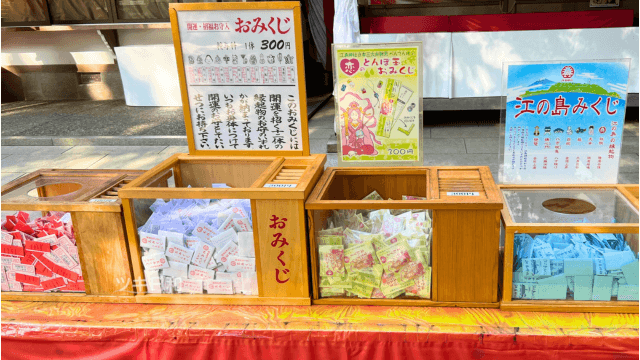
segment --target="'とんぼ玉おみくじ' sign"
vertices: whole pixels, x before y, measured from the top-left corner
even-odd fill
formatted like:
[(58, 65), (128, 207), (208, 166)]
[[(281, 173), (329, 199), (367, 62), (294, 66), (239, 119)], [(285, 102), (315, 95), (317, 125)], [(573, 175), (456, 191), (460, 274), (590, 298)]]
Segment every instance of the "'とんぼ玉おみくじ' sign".
[(339, 143), (339, 164), (358, 165), (422, 165), (422, 66), (421, 43), (410, 42), (390, 44), (337, 44), (333, 45), (336, 107), (336, 119)]
[(502, 180), (506, 183), (617, 183), (617, 179), (626, 107), (629, 60), (594, 62), (504, 64), (503, 77), (506, 82), (506, 102)]
[(301, 55), (295, 41), (299, 41), (298, 5), (279, 6), (286, 3), (245, 4), (221, 4), (217, 10), (198, 10), (198, 6), (183, 10), (179, 4), (176, 18), (180, 43), (176, 45), (177, 55), (181, 54), (184, 73), (180, 80), (186, 83), (186, 95), (183, 88), (183, 100), (188, 97), (188, 131), (195, 150), (242, 151), (253, 150), (302, 152), (305, 135), (301, 119), (306, 119), (306, 101), (301, 107), (301, 95), (299, 59)]

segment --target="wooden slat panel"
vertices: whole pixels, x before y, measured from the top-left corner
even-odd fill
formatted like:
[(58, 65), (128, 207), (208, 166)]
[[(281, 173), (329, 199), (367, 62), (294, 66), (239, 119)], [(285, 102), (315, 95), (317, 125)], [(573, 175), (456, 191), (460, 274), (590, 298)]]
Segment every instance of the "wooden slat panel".
[[(439, 193), (440, 199), (450, 199), (454, 198), (459, 199), (464, 199), (467, 201), (472, 201), (475, 199), (487, 199), (485, 187), (481, 178), (481, 172), (477, 169), (452, 170), (448, 169), (437, 170)], [(450, 196), (446, 194), (449, 192), (479, 192), (478, 196), (469, 197), (463, 196)]]
[(434, 267), (438, 267), (435, 274), (438, 288), (433, 300), (437, 301), (472, 302), (498, 302), (499, 230), (499, 212), (494, 210), (434, 210), (434, 243), (433, 251)]

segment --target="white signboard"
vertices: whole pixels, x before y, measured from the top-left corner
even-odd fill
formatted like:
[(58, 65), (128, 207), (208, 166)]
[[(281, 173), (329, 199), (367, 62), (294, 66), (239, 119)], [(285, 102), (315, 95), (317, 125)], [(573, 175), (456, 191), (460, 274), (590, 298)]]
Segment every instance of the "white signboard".
[(502, 147), (502, 182), (507, 183), (555, 184), (572, 183), (617, 183), (626, 108), (630, 59), (607, 61), (603, 60), (562, 62), (504, 63), (503, 78), (504, 108)]
[(303, 140), (301, 115), (296, 47), (296, 29), (293, 9), (282, 9), (262, 10), (230, 10), (178, 11), (177, 16), (193, 135), (196, 150), (262, 150), (289, 151), (302, 150)]

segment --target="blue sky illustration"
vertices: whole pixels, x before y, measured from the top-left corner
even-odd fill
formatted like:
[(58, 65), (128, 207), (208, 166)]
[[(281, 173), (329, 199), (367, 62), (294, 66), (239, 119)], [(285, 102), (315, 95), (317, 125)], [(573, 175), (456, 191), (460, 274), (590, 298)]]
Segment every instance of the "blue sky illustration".
[(561, 82), (563, 79), (561, 73), (562, 68), (568, 65), (573, 67), (575, 71), (575, 75), (571, 79), (573, 83), (587, 83), (596, 84), (610, 92), (616, 92), (626, 99), (629, 68), (627, 62), (569, 63), (545, 64), (533, 64), (509, 65), (507, 87), (508, 88), (507, 101), (511, 101), (521, 94), (528, 90), (532, 91), (541, 90), (549, 87), (542, 84), (532, 85), (544, 79), (549, 80), (554, 83)]

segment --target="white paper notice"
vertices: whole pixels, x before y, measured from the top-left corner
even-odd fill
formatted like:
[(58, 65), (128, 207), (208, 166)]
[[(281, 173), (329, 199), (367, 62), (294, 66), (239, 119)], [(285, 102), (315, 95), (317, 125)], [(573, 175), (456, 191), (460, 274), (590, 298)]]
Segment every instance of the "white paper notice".
[(219, 150), (244, 150), (249, 149), (272, 150), (300, 150), (302, 146), (299, 88), (297, 76), (296, 42), (293, 10), (220, 10), (216, 11), (178, 11), (178, 20), (193, 129), (196, 149)]

